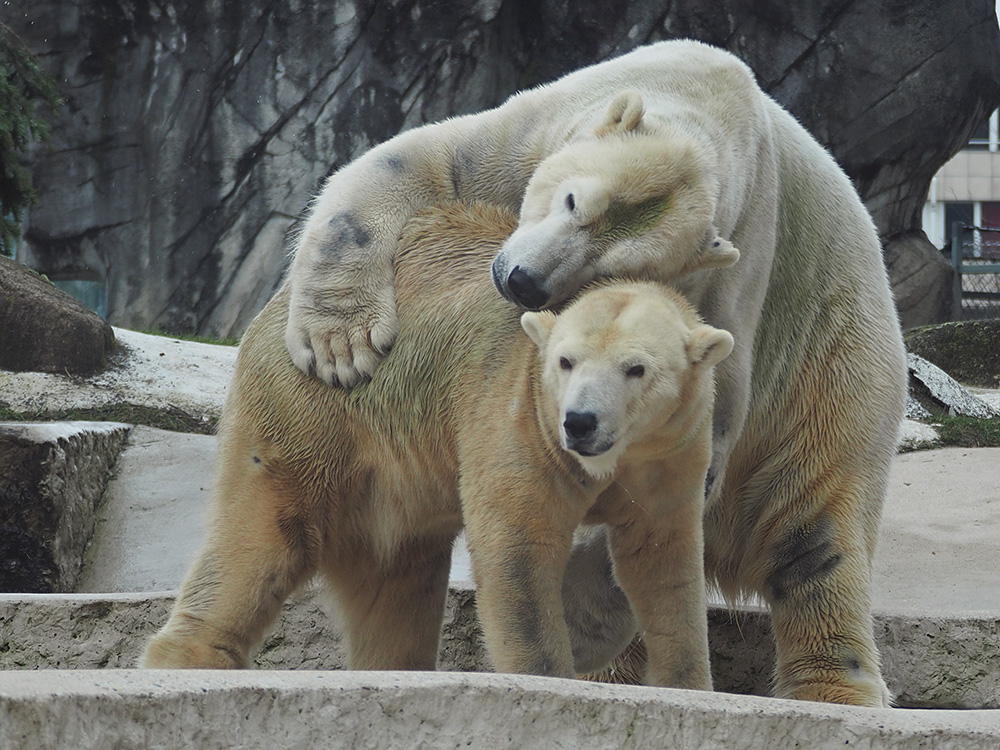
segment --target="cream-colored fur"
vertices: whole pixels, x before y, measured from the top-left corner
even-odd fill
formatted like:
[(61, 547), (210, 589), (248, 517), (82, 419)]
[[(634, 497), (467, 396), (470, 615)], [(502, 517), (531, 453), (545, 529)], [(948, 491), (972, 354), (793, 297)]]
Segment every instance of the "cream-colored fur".
[[(889, 464), (902, 414), (906, 371), (901, 338), (875, 230), (855, 191), (835, 162), (798, 123), (758, 88), (750, 71), (731, 54), (692, 41), (652, 44), (512, 98), (495, 110), (434, 124), (395, 137), (331, 177), (315, 204), (297, 248), (290, 279), (292, 304), (285, 341), (297, 366), (348, 386), (373, 373), (396, 333), (392, 267), (396, 236), (413, 211), (446, 195), (520, 209), (520, 225), (492, 266), (500, 292), (530, 309), (557, 304), (595, 277), (624, 274), (671, 281), (694, 245), (730, 241), (744, 254), (738, 268), (720, 273), (710, 269), (684, 277), (678, 286), (710, 324), (733, 332), (736, 350), (717, 368), (712, 460), (707, 487), (706, 560), (708, 575), (731, 597), (759, 593), (771, 607), (777, 644), (775, 692), (779, 696), (873, 705), (888, 703), (870, 623), (870, 570)], [(587, 626), (569, 617), (575, 651), (586, 664), (607, 661), (632, 635), (632, 617), (621, 608), (602, 543), (579, 545), (575, 570), (599, 572), (567, 579), (567, 609), (587, 612)]]
[[(149, 644), (141, 662), (148, 667), (245, 667), (251, 651), (291, 590), (318, 570), (328, 579), (345, 616), (351, 668), (434, 668), (453, 538), (465, 524), (478, 589), (477, 602), (487, 644), (498, 670), (569, 677), (576, 671), (560, 592), (574, 532), (580, 524), (606, 524), (615, 568), (645, 635), (650, 657), (650, 679), (654, 684), (710, 689), (702, 538), (703, 488), (711, 455), (712, 367), (732, 351), (732, 336), (704, 324), (681, 296), (660, 284), (618, 281), (596, 284), (560, 313), (530, 312), (520, 315), (494, 292), (487, 272), (502, 239), (514, 228), (512, 216), (495, 210), (450, 204), (411, 221), (395, 269), (402, 332), (395, 350), (368, 384), (349, 391), (330, 388), (295, 369), (284, 352), (282, 335), (288, 311), (288, 287), (282, 289), (254, 322), (243, 341), (220, 432), (220, 450), (209, 538), (187, 578), (169, 621)], [(694, 248), (690, 266), (732, 264), (738, 255), (728, 248)]]

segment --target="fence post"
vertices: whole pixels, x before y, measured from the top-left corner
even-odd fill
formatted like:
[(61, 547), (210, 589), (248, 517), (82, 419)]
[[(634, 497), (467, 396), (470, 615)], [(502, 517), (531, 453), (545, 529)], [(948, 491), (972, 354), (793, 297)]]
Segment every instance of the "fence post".
[(951, 229), (951, 262), (953, 269), (952, 321), (962, 321), (964, 316), (962, 302), (962, 262), (963, 258), (962, 247), (962, 236), (963, 226), (962, 222), (953, 222)]

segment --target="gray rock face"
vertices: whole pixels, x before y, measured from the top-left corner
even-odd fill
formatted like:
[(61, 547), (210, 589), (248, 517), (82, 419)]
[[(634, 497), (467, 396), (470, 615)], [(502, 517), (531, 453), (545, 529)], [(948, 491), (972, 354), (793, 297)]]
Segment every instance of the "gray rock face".
[(0, 256), (0, 368), (16, 371), (30, 371), (89, 375), (103, 366), (114, 344), (114, 331), (100, 316), (20, 264)]
[[(905, 3), (820, 2), (763, 4), (753, 0), (605, 3), (546, 0), (434, 0), (315, 2), (292, 0), (241, 3), (111, 2), (104, 0), (37, 0), (5, 21), (28, 42), (60, 84), (67, 103), (55, 119), (51, 147), (38, 149), (31, 160), (40, 203), (27, 218), (22, 254), (26, 262), (51, 274), (75, 274), (107, 283), (108, 319), (116, 325), (230, 334), (242, 330), (275, 289), (286, 263), (286, 235), (325, 174), (399, 131), (432, 120), (496, 105), (511, 93), (650, 41), (688, 35), (732, 50), (749, 62), (763, 85), (829, 147), (857, 183), (885, 241), (916, 233), (929, 180), (1000, 98), (1000, 38), (990, 0), (917, 0)], [(912, 325), (939, 315), (934, 306), (906, 317)], [(931, 275), (919, 285), (941, 295), (941, 280)], [(911, 274), (902, 269), (892, 275), (900, 287)]]
[(902, 327), (908, 329), (931, 322), (945, 321), (951, 318), (953, 269), (939, 250), (932, 245), (921, 230), (894, 237), (884, 242), (884, 258), (893, 287), (894, 296)]
[(69, 424), (32, 424), (0, 423), (0, 592), (64, 592), (73, 591), (82, 566), (83, 552), (93, 533), (95, 522), (95, 510), (102, 496), (111, 471), (125, 442), (130, 427), (121, 424), (76, 422)]

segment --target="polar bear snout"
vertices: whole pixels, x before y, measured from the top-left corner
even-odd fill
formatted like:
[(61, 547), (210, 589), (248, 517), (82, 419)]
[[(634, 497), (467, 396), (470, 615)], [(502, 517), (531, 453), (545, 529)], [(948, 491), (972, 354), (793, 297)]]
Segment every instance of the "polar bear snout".
[(614, 440), (602, 435), (598, 417), (594, 412), (585, 412), (567, 411), (562, 426), (564, 448), (583, 457), (594, 457), (605, 453), (614, 446)]
[(511, 271), (506, 280), (506, 286), (510, 299), (522, 307), (529, 310), (539, 310), (546, 306), (549, 296), (534, 277), (519, 266), (515, 266)]
[(527, 310), (540, 310), (551, 303), (550, 294), (545, 287), (545, 280), (530, 272), (520, 265), (516, 265), (508, 271), (508, 265), (504, 256), (500, 255), (494, 261), (492, 268), (492, 276), (494, 284), (497, 289), (504, 298)]
[(595, 433), (598, 423), (597, 416), (592, 412), (582, 412), (570, 411), (566, 415), (563, 425), (564, 430), (569, 441), (583, 441), (589, 438)]
[(537, 238), (538, 227), (519, 229), (506, 242), (494, 260), (492, 267), (492, 275), (495, 286), (504, 298), (527, 310), (539, 310), (553, 306), (579, 290), (594, 278), (594, 269), (586, 260), (584, 249), (578, 246), (579, 237), (549, 241), (545, 237)]

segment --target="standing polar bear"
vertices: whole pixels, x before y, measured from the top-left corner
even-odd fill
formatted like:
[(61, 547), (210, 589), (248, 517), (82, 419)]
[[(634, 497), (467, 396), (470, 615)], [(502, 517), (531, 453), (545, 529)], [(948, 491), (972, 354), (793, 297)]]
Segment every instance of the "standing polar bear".
[[(454, 204), (423, 213), (408, 224), (397, 261), (397, 296), (403, 329), (398, 346), (371, 382), (348, 393), (301, 374), (287, 359), (282, 341), (289, 303), (286, 286), (253, 322), (242, 343), (222, 422), (210, 533), (168, 621), (147, 647), (142, 664), (149, 667), (245, 667), (249, 653), (292, 589), (316, 571), (322, 571), (342, 606), (351, 668), (435, 668), (453, 542), (464, 522), (478, 588), (477, 604), (489, 652), (499, 670), (572, 677), (575, 664), (563, 611), (562, 583), (575, 529), (583, 522), (607, 524), (617, 573), (647, 637), (650, 681), (661, 685), (711, 690), (703, 561), (703, 488), (711, 456), (712, 368), (733, 349), (732, 335), (703, 324), (680, 295), (656, 283), (607, 282), (587, 290), (563, 312), (518, 312), (496, 294), (489, 281), (489, 263), (515, 224), (512, 213)], [(729, 265), (739, 255), (726, 247), (693, 248), (687, 268)]]
[[(289, 277), (291, 292), (286, 344), (294, 364), (328, 382), (350, 386), (374, 373), (397, 333), (392, 267), (399, 230), (416, 210), (446, 197), (520, 208), (520, 227), (503, 247), (492, 269), (502, 295), (530, 310), (555, 305), (593, 278), (625, 274), (670, 281), (691, 244), (731, 241), (743, 255), (737, 270), (694, 273), (677, 285), (711, 325), (733, 332), (737, 347), (719, 367), (705, 523), (707, 572), (728, 596), (759, 594), (770, 606), (778, 653), (774, 689), (777, 696), (868, 705), (888, 703), (870, 622), (870, 570), (890, 462), (903, 409), (906, 367), (901, 336), (874, 227), (852, 186), (832, 158), (793, 118), (759, 89), (746, 66), (726, 52), (691, 41), (668, 41), (644, 47), (514, 97), (494, 110), (426, 126), (397, 136), (332, 176), (321, 191), (300, 237)], [(612, 656), (632, 618), (610, 609), (591, 613), (609, 626), (603, 644), (569, 623), (576, 650), (587, 664)], [(608, 579), (567, 583), (568, 602), (599, 584), (609, 591), (600, 601), (617, 602)], [(600, 544), (582, 550), (606, 556)]]

